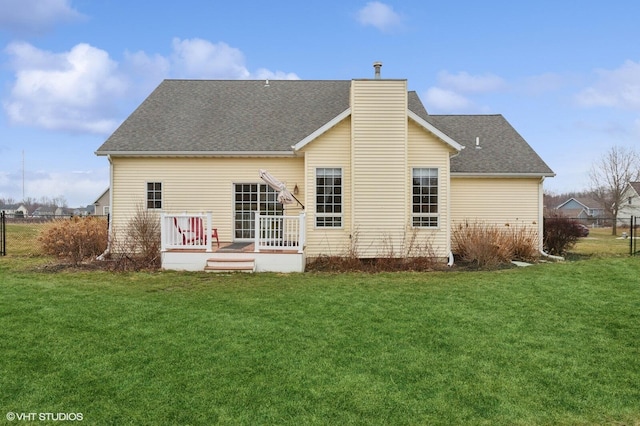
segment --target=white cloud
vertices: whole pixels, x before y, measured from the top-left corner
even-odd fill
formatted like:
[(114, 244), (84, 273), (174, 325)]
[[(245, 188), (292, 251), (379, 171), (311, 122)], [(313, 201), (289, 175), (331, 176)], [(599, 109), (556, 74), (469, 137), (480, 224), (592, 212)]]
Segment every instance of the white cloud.
[[(89, 204), (96, 200), (108, 185), (108, 170), (101, 169), (88, 174), (80, 174), (73, 172), (48, 172), (40, 171), (35, 173), (26, 180), (25, 185), (25, 196), (36, 199), (46, 198), (62, 197), (67, 200), (69, 207), (81, 207)], [(23, 197), (13, 197), (19, 200)]]
[(70, 0), (2, 0), (0, 3), (0, 29), (6, 29), (20, 33), (42, 33), (50, 30), (58, 23), (76, 21), (85, 17), (70, 6)]
[(122, 118), (120, 109), (122, 104), (132, 100), (137, 104), (165, 78), (214, 79), (299, 79), (296, 74), (262, 68), (253, 73), (246, 69), (244, 55), (240, 50), (223, 43), (214, 43), (201, 39), (176, 39), (172, 43), (173, 51), (168, 57), (156, 54), (150, 55), (142, 51), (134, 53), (125, 52), (123, 63), (112, 60), (106, 51), (84, 43), (74, 46), (70, 51), (57, 53), (41, 50), (26, 42), (9, 43), (5, 51), (11, 59), (10, 63), (15, 73), (15, 81), (11, 88), (9, 97), (2, 103), (11, 123), (55, 130), (107, 134), (114, 130)]
[(476, 75), (472, 75), (466, 72), (460, 72), (456, 74), (453, 74), (443, 71), (438, 74), (438, 80), (441, 85), (454, 91), (465, 93), (482, 93), (491, 92), (504, 89), (506, 85), (505, 81), (500, 77), (493, 74)]
[(436, 87), (432, 87), (427, 90), (424, 98), (428, 111), (432, 108), (439, 111), (449, 112), (465, 110), (472, 106), (472, 102), (463, 96), (453, 91)]
[(377, 1), (366, 3), (366, 6), (359, 10), (357, 14), (357, 19), (363, 26), (372, 26), (378, 29), (378, 30), (386, 32), (401, 26), (402, 22), (402, 17), (394, 11), (392, 7)]
[(16, 74), (16, 80), (11, 90), (10, 98), (4, 102), (5, 110), (13, 123), (41, 127), (45, 129), (99, 133), (111, 132), (117, 124), (115, 117), (117, 113), (116, 102), (126, 91), (126, 80), (118, 71), (118, 64), (110, 59), (107, 52), (86, 44), (78, 44), (68, 52), (54, 53), (41, 50), (27, 43), (11, 43), (5, 50), (12, 58), (12, 65)]
[(520, 85), (519, 91), (526, 94), (535, 96), (559, 90), (563, 88), (567, 81), (567, 77), (559, 74), (549, 72), (538, 75), (525, 77)]
[(215, 43), (200, 38), (184, 39), (174, 38), (172, 42), (172, 52), (168, 58), (158, 54), (151, 56), (144, 52), (126, 53), (123, 68), (129, 70), (131, 75), (136, 75), (143, 78), (146, 82), (153, 81), (153, 88), (164, 78), (207, 79), (300, 79), (295, 73), (289, 73), (281, 71), (273, 71), (261, 68), (254, 72), (250, 72), (245, 65), (245, 57), (241, 50), (230, 46), (223, 42)]
[(598, 80), (591, 86), (586, 88), (576, 95), (576, 101), (580, 107), (610, 107), (636, 111), (640, 111), (640, 63), (628, 60), (618, 68), (613, 70), (597, 70)]
[(196, 38), (184, 40), (176, 38), (173, 41), (173, 52), (171, 60), (172, 66), (172, 74), (180, 78), (208, 78), (231, 79), (248, 79), (250, 75), (244, 64), (244, 55), (239, 49), (233, 48), (222, 42), (215, 44), (205, 40)]
[(454, 74), (444, 71), (438, 73), (438, 82), (437, 86), (429, 88), (424, 95), (424, 99), (428, 110), (434, 110), (442, 112), (476, 112), (485, 111), (488, 109), (479, 106), (468, 97), (474, 95), (490, 93), (505, 90), (508, 86), (504, 79), (493, 74), (473, 75), (466, 72), (461, 72)]

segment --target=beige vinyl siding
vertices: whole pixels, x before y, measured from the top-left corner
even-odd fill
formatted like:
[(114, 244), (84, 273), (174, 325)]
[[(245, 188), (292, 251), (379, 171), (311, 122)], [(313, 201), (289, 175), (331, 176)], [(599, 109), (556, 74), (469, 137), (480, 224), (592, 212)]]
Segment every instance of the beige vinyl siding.
[(479, 222), (488, 224), (534, 227), (541, 229), (541, 210), (540, 193), (542, 185), (539, 178), (458, 178), (454, 176), (451, 180), (451, 213), (453, 225), (467, 221), (472, 222)]
[[(114, 218), (113, 229), (117, 232), (125, 228), (129, 220), (136, 212), (136, 206), (146, 206), (146, 182), (162, 182), (162, 212), (185, 213), (213, 212), (213, 226), (216, 227), (221, 241), (233, 241), (234, 203), (234, 183), (263, 183), (258, 174), (260, 169), (266, 169), (279, 179), (285, 182), (292, 191), (297, 183), (299, 191), (298, 198), (304, 197), (303, 158), (188, 158), (173, 157), (169, 158), (112, 158), (113, 186), (116, 190), (113, 195), (112, 216)], [(290, 214), (298, 215), (301, 210), (299, 206), (291, 205), (288, 209)]]
[(353, 234), (357, 235), (358, 253), (361, 257), (374, 257), (385, 256), (389, 246), (400, 247), (405, 233), (407, 205), (406, 195), (407, 185), (407, 86), (405, 80), (353, 80), (352, 84), (351, 97), (352, 119), (351, 123), (352, 145), (351, 163), (352, 169), (352, 212)]
[(412, 168), (438, 168), (438, 201), (439, 223), (438, 228), (413, 228), (411, 220), (412, 216), (412, 184), (408, 185), (406, 194), (407, 206), (406, 224), (409, 234), (417, 236), (417, 243), (423, 247), (428, 243), (438, 256), (445, 256), (450, 252), (449, 199), (449, 160), (452, 149), (438, 138), (412, 121), (409, 121), (408, 134), (409, 139), (408, 154), (407, 181), (412, 183)]
[[(351, 207), (349, 202), (351, 195), (350, 146), (350, 119), (347, 118), (304, 148), (306, 176), (305, 188), (308, 188), (305, 205), (307, 214), (307, 247), (305, 252), (308, 257), (315, 257), (321, 255), (346, 255), (349, 248), (351, 229), (350, 225)], [(316, 168), (342, 168), (342, 174), (343, 226), (339, 228), (324, 227), (320, 228), (315, 228), (316, 196)]]

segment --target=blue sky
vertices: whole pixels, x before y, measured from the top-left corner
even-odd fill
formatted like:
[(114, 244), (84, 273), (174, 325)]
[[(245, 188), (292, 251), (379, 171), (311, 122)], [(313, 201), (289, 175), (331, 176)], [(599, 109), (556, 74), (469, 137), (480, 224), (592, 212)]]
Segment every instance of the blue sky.
[(587, 189), (589, 166), (612, 146), (640, 147), (640, 24), (640, 2), (635, 0), (599, 1), (548, 1), (522, 2), (510, 0), (463, 1), (384, 1), (322, 0), (261, 2), (240, 0), (230, 2), (194, 0), (142, 2), (118, 0), (0, 0), (0, 198), (65, 198), (70, 206), (90, 205), (108, 186), (108, 159), (93, 155), (97, 148), (164, 78), (215, 79), (335, 79), (372, 78), (374, 61), (383, 61), (382, 78), (405, 78), (432, 114), (503, 114), (558, 175), (545, 181), (546, 189), (554, 193)]

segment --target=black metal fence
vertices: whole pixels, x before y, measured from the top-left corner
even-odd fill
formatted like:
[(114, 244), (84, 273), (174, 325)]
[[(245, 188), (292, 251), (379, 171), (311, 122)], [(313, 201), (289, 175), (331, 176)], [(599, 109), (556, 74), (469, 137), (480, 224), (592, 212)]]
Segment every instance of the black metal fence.
[(640, 225), (639, 220), (640, 218), (636, 216), (632, 216), (630, 220), (629, 236), (630, 238), (630, 255), (633, 256), (640, 254), (640, 251), (637, 246), (637, 242), (640, 237), (640, 228), (639, 230)]
[(0, 256), (6, 256), (6, 227), (5, 212), (3, 211), (1, 212), (0, 213)]

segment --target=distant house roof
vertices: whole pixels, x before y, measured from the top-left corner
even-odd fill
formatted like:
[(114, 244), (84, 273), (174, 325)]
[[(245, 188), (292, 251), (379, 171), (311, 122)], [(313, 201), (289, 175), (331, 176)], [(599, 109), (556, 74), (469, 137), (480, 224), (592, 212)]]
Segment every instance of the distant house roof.
[(635, 192), (639, 195), (640, 195), (640, 182), (629, 182), (629, 186), (631, 186)]
[[(198, 80), (165, 80), (151, 94), (103, 144), (95, 153), (99, 155), (229, 155), (237, 154), (292, 155), (293, 147), (350, 108), (350, 80)], [(526, 142), (501, 115), (429, 115), (415, 92), (408, 91), (408, 109), (458, 144), (466, 146), (451, 162), (451, 173), (466, 174), (521, 175), (554, 176), (553, 172)], [(474, 148), (478, 136), (481, 149)]]
[[(567, 200), (559, 205), (556, 209), (561, 209), (566, 206), (570, 204), (574, 204), (576, 203), (583, 207), (587, 209), (596, 210), (603, 210), (602, 204), (592, 198), (586, 197), (572, 197)], [(573, 208), (575, 207), (570, 207)]]
[(18, 208), (22, 206), (21, 204), (0, 204), (0, 211), (14, 211), (18, 209)]

